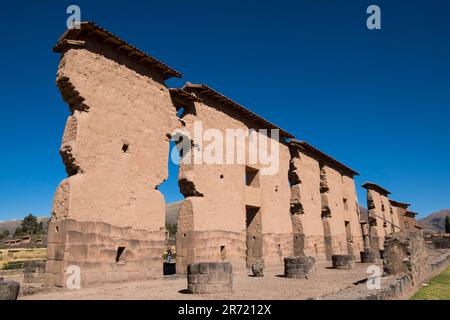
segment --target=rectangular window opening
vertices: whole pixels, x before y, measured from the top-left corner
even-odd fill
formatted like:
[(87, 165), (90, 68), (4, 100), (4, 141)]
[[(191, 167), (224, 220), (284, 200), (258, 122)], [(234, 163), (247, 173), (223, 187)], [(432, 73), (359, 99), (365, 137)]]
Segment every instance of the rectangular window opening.
[(124, 247), (118, 247), (117, 252), (116, 259), (116, 263), (125, 263), (124, 256), (124, 252), (126, 248)]
[(258, 188), (260, 187), (259, 174), (259, 170), (251, 167), (246, 166), (245, 177), (245, 179), (246, 185), (251, 187)]

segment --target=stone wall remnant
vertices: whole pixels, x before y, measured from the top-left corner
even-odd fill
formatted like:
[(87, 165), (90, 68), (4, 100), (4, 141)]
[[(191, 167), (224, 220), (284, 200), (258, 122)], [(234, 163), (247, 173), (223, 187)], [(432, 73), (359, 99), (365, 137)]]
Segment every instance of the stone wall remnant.
[(397, 232), (387, 236), (384, 244), (383, 267), (385, 274), (392, 275), (406, 273), (410, 275), (414, 285), (420, 284), (430, 276), (432, 270), (427, 247), (424, 238), (421, 234), (413, 232)]

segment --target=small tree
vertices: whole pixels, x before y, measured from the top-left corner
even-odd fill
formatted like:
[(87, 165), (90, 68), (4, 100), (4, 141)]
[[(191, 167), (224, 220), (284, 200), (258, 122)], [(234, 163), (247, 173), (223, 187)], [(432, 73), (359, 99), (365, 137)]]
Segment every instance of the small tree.
[(169, 236), (172, 238), (174, 238), (176, 234), (177, 230), (177, 224), (175, 223), (166, 223), (166, 229), (169, 233)]
[(450, 233), (450, 216), (447, 216), (445, 222), (445, 231), (446, 233)]
[(23, 234), (22, 227), (17, 227), (15, 230), (14, 234), (14, 238), (19, 238), (23, 236)]
[(39, 224), (36, 217), (34, 215), (30, 214), (29, 215), (25, 217), (21, 224), (23, 234), (31, 235), (33, 234), (37, 234), (39, 230)]

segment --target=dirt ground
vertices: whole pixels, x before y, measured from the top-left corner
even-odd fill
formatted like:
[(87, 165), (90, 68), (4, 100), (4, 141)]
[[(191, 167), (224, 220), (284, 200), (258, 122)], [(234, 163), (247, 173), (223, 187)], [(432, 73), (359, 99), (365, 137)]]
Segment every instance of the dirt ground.
[(160, 279), (129, 283), (111, 284), (77, 290), (61, 290), (54, 289), (48, 292), (19, 297), (19, 299), (36, 300), (104, 300), (108, 299), (121, 300), (178, 300), (201, 299), (235, 300), (258, 299), (281, 300), (292, 300), (314, 298), (319, 298), (324, 295), (347, 288), (354, 283), (365, 279), (370, 275), (366, 273), (367, 264), (357, 263), (353, 270), (335, 270), (330, 268), (330, 263), (325, 262), (317, 264), (317, 273), (310, 279), (287, 279), (282, 276), (283, 272), (282, 268), (265, 269), (265, 276), (261, 278), (254, 278), (244, 271), (234, 273), (234, 292), (230, 294), (198, 295), (186, 294), (187, 282), (186, 277), (180, 276), (171, 276)]

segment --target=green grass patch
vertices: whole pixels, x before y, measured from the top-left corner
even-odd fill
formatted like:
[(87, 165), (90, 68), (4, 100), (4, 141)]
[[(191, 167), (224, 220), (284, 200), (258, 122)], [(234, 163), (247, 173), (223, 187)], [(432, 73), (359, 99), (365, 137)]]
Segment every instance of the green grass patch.
[(411, 297), (410, 300), (450, 300), (450, 265), (445, 271), (433, 278), (430, 282), (428, 286), (422, 288)]

